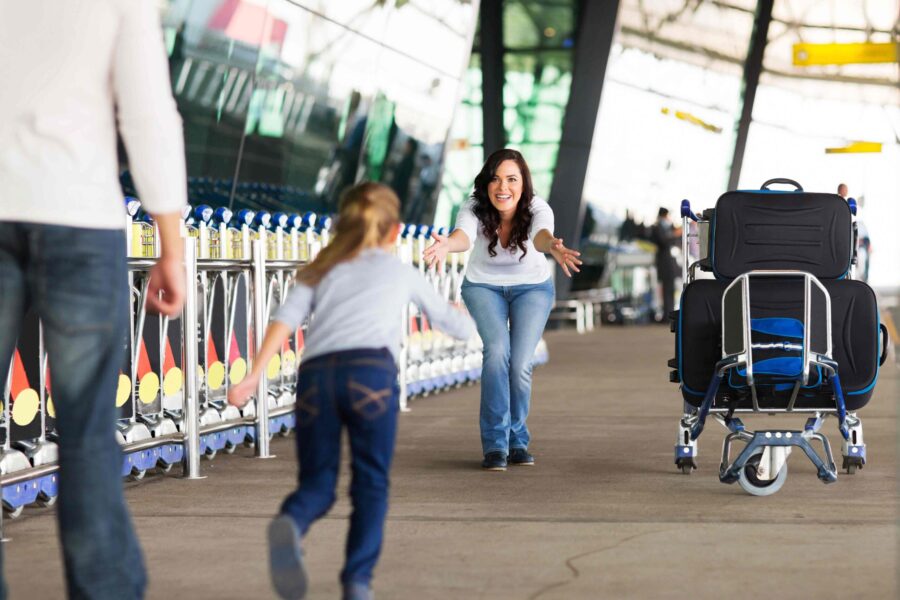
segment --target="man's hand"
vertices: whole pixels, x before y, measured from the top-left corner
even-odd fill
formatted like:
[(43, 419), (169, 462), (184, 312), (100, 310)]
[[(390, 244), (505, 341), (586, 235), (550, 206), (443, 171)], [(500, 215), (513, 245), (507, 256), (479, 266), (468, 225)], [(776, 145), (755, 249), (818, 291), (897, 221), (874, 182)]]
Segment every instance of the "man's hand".
[(160, 240), (161, 255), (149, 274), (147, 306), (148, 311), (170, 317), (177, 317), (181, 312), (185, 296), (186, 275), (183, 264), (184, 255), (183, 242), (180, 236), (181, 213), (152, 214)]
[(149, 275), (148, 290), (146, 305), (149, 312), (171, 317), (176, 317), (180, 315), (185, 297), (185, 271), (180, 257), (171, 258), (164, 256), (153, 266)]

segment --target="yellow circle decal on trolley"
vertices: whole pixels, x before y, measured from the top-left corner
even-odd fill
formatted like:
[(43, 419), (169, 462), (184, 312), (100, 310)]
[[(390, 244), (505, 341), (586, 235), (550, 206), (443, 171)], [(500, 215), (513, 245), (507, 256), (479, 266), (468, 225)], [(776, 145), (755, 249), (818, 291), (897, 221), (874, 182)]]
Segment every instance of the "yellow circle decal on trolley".
[(280, 370), (281, 364), (281, 357), (277, 354), (272, 356), (267, 366), (266, 375), (268, 379), (275, 379), (278, 375)]
[(163, 386), (164, 394), (167, 396), (172, 396), (178, 393), (182, 389), (183, 381), (183, 374), (180, 368), (174, 367), (167, 371), (164, 377)]
[(218, 361), (209, 366), (207, 377), (207, 381), (210, 389), (216, 390), (223, 386), (225, 375), (225, 368), (222, 362)]
[(145, 375), (140, 381), (138, 393), (138, 397), (143, 404), (151, 404), (156, 398), (160, 389), (160, 384), (158, 374), (151, 372)]
[(52, 397), (48, 395), (47, 400), (47, 414), (52, 418), (56, 418), (55, 407)]
[(131, 387), (131, 378), (124, 374), (120, 374), (119, 379), (116, 398), (116, 406), (121, 407), (126, 403), (132, 392)]
[(229, 380), (232, 385), (235, 385), (239, 383), (245, 378), (247, 371), (247, 362), (242, 358), (237, 358), (231, 365), (229, 373)]
[(294, 351), (289, 349), (283, 353), (282, 366), (282, 372), (287, 375), (291, 373), (294, 369), (296, 362), (296, 355)]
[(37, 414), (40, 403), (40, 397), (36, 390), (29, 388), (20, 392), (12, 404), (12, 418), (15, 423), (20, 426), (25, 426), (32, 422)]

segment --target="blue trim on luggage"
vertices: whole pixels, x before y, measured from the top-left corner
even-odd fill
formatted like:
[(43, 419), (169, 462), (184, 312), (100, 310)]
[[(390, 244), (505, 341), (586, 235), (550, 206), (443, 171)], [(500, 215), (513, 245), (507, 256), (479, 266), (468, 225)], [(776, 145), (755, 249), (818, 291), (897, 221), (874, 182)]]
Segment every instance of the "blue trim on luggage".
[(880, 365), (878, 363), (879, 357), (881, 356), (880, 347), (882, 338), (880, 328), (880, 313), (877, 308), (877, 301), (876, 304), (876, 340), (875, 344), (876, 348), (876, 373), (871, 383), (863, 389), (851, 392), (845, 392), (847, 396), (861, 395), (867, 393), (873, 389), (877, 382), (880, 371)]
[(803, 328), (803, 324), (799, 319), (784, 317), (769, 317), (761, 318), (751, 319), (751, 330), (761, 333), (778, 336), (790, 337), (798, 339), (803, 339), (804, 335)]
[[(796, 377), (802, 373), (802, 357), (799, 356), (795, 357), (777, 357), (761, 360), (754, 363), (754, 374), (765, 375), (778, 375)], [(742, 376), (746, 376), (746, 367), (736, 369), (737, 373)]]

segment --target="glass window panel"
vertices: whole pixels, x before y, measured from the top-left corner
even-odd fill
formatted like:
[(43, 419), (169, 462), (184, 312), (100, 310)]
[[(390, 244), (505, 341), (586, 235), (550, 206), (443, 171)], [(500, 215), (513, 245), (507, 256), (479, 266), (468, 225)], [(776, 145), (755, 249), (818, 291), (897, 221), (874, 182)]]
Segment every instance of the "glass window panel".
[(398, 3), (395, 11), (391, 14), (384, 39), (386, 45), (437, 69), (445, 75), (457, 77), (463, 67), (470, 45), (469, 32), (471, 20), (476, 16), (474, 4), (461, 3), (456, 0), (422, 0)]

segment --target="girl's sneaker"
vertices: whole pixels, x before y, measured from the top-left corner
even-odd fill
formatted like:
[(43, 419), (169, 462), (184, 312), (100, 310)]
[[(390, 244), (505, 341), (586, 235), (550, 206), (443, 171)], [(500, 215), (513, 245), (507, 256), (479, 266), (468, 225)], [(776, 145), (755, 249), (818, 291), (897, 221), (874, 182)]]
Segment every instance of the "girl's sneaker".
[(288, 515), (283, 514), (273, 519), (268, 528), (269, 559), (272, 584), (281, 599), (288, 600), (299, 600), (305, 597), (307, 589), (307, 576), (303, 563), (303, 554), (300, 543), (300, 533), (292, 518)]
[(358, 582), (344, 583), (343, 590), (342, 600), (373, 600), (374, 596), (372, 591), (368, 584)]

